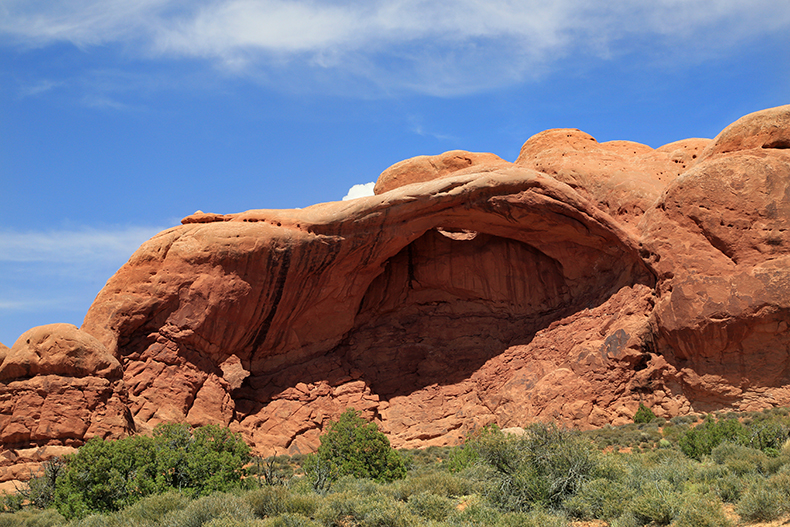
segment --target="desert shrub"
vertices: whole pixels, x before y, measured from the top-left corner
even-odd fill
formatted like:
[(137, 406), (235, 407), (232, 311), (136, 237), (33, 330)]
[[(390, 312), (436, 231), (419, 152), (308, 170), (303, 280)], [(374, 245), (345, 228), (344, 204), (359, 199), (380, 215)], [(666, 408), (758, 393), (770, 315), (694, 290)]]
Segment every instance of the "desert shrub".
[(277, 517), (266, 520), (260, 523), (260, 527), (321, 527), (321, 524), (312, 520), (306, 516), (299, 514), (286, 513)]
[(294, 468), (292, 459), (288, 456), (283, 455), (281, 456), (272, 456), (264, 458), (259, 456), (254, 458), (252, 466), (249, 469), (249, 473), (257, 478), (258, 486), (269, 485), (284, 485), (294, 474)]
[(240, 520), (227, 515), (215, 518), (203, 524), (203, 527), (263, 527), (263, 522), (259, 520)]
[(599, 519), (610, 520), (621, 516), (634, 495), (634, 490), (620, 481), (615, 481), (608, 479), (598, 478), (585, 483), (578, 492), (563, 503), (563, 509), (570, 515), (577, 518), (586, 520), (593, 519)]
[(19, 492), (24, 499), (31, 505), (38, 508), (47, 508), (54, 502), (55, 496), (56, 483), (57, 479), (64, 469), (65, 464), (61, 458), (56, 457), (45, 461), (42, 465), (42, 473), (38, 476), (31, 478)]
[(283, 514), (301, 514), (305, 516), (313, 516), (319, 505), (319, 498), (313, 494), (308, 495), (297, 493), (283, 487), (265, 487), (247, 493), (243, 497), (244, 501), (250, 506), (255, 515), (261, 518), (274, 517)]
[(426, 492), (416, 493), (409, 496), (407, 505), (411, 512), (423, 518), (438, 521), (444, 520), (454, 509), (454, 501), (446, 497)]
[(711, 482), (710, 485), (711, 490), (725, 503), (736, 503), (740, 498), (745, 485), (743, 479), (731, 473), (729, 473)]
[(162, 527), (200, 527), (216, 518), (228, 517), (238, 521), (250, 521), (256, 519), (249, 505), (239, 497), (231, 494), (217, 492), (207, 496), (199, 498), (189, 503), (187, 507), (181, 510), (174, 510), (166, 514), (158, 524)]
[(567, 527), (569, 524), (565, 516), (560, 513), (554, 513), (539, 509), (528, 512), (514, 513), (506, 513), (501, 516), (495, 525), (497, 527)]
[(500, 512), (483, 502), (477, 500), (473, 500), (464, 504), (464, 506), (451, 512), (451, 513), (444, 522), (450, 525), (456, 527), (478, 526), (485, 527), (496, 525), (502, 516)]
[(651, 409), (640, 402), (638, 409), (633, 418), (634, 423), (640, 424), (641, 423), (649, 423), (657, 418), (654, 413)]
[(509, 436), (499, 432), (485, 434), (470, 444), (478, 453), (481, 461), (491, 468), (486, 494), (493, 504), (505, 511), (527, 511), (537, 504), (556, 506), (565, 498), (575, 493), (585, 481), (594, 475), (599, 466), (599, 458), (591, 443), (575, 432), (560, 428), (553, 424), (536, 423), (529, 426), (522, 436)]
[(328, 494), (321, 500), (321, 504), (315, 514), (315, 519), (327, 527), (337, 526), (354, 525), (377, 527), (408, 527), (422, 525), (418, 517), (411, 513), (405, 503), (396, 501), (380, 494), (376, 495), (361, 496), (346, 492)]
[(788, 438), (788, 428), (783, 424), (773, 419), (768, 419), (755, 422), (749, 427), (749, 445), (760, 450), (770, 450), (778, 452)]
[(0, 527), (59, 527), (65, 524), (65, 520), (58, 512), (53, 509), (45, 510), (20, 510), (14, 513), (0, 513)]
[(710, 415), (701, 424), (686, 431), (679, 439), (678, 444), (683, 453), (692, 459), (699, 460), (705, 455), (709, 455), (714, 448), (725, 441), (742, 444), (747, 441), (748, 433), (745, 427), (735, 419), (714, 420)]
[(780, 490), (772, 486), (763, 478), (759, 478), (753, 482), (741, 496), (736, 506), (736, 512), (742, 519), (751, 522), (756, 522), (760, 521), (765, 522), (774, 520), (778, 518), (788, 510), (788, 499)]
[(151, 495), (142, 499), (131, 506), (119, 512), (118, 515), (126, 519), (133, 524), (142, 524), (149, 523), (156, 526), (164, 516), (171, 511), (184, 509), (191, 503), (192, 499), (182, 493), (175, 491), (170, 491), (165, 493)]
[(348, 409), (342, 414), (337, 422), (331, 422), (326, 433), (321, 436), (319, 449), (317, 453), (307, 457), (304, 464), (305, 474), (309, 477), (317, 491), (326, 491), (331, 483), (341, 476), (348, 475), (358, 478), (366, 478), (384, 482), (388, 482), (405, 477), (406, 471), (403, 461), (397, 451), (392, 448), (386, 436), (379, 431), (375, 423), (369, 423), (360, 417), (354, 409)]
[(724, 442), (715, 447), (711, 452), (711, 459), (717, 464), (726, 466), (734, 475), (740, 476), (751, 473), (767, 474), (774, 471), (778, 468), (767, 455), (759, 450), (749, 447), (728, 442)]
[(428, 493), (439, 496), (446, 497), (457, 497), (469, 494), (475, 491), (477, 486), (472, 479), (463, 475), (436, 471), (413, 476), (393, 483), (391, 489), (394, 498), (400, 500), (407, 500), (411, 495), (422, 493)]
[(265, 487), (251, 491), (244, 495), (243, 499), (248, 504), (255, 515), (261, 518), (276, 516), (287, 511), (285, 505), (290, 494), (289, 490), (283, 487), (278, 486), (276, 487)]
[(188, 425), (169, 424), (157, 426), (152, 437), (136, 436), (114, 441), (106, 441), (101, 438), (92, 438), (74, 454), (65, 457), (66, 467), (57, 479), (54, 502), (60, 512), (67, 518), (82, 517), (92, 512), (109, 512), (122, 509), (149, 495), (174, 490), (181, 490), (203, 496), (213, 491), (226, 490), (239, 485), (244, 472), (243, 465), (249, 461), (249, 448), (238, 435), (225, 428), (213, 425), (192, 429)]
[(23, 506), (24, 498), (20, 493), (9, 494), (4, 492), (0, 497), (0, 513), (12, 513), (21, 510)]
[(679, 495), (666, 480), (661, 480), (650, 484), (644, 485), (640, 493), (629, 503), (629, 512), (643, 525), (650, 523), (657, 525), (669, 525), (672, 521), (680, 507), (681, 499)]
[(727, 518), (724, 512), (721, 501), (718, 500), (711, 496), (691, 494), (685, 496), (674, 519), (673, 527), (724, 527), (731, 526), (732, 522)]

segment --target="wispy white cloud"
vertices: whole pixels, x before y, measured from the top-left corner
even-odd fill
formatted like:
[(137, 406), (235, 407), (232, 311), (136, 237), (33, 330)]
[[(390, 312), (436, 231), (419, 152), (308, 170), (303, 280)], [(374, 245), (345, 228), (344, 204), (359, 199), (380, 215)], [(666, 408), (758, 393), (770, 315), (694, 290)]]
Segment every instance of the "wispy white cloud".
[(113, 262), (123, 263), (145, 241), (165, 228), (158, 227), (121, 227), (112, 229), (99, 229), (87, 228), (76, 230), (31, 231), (25, 232), (0, 230), (0, 264), (10, 262), (43, 262), (53, 264), (91, 264)]
[(186, 4), (177, 0), (5, 0), (0, 7), (0, 34), (22, 44), (41, 46), (64, 40), (81, 47), (110, 43), (134, 43), (131, 49), (141, 49), (147, 56), (194, 57), (208, 59), (229, 70), (266, 79), (273, 70), (304, 67), (317, 76), (327, 69), (365, 80), (384, 89), (406, 89), (441, 94), (482, 89), (517, 82), (540, 73), (553, 62), (576, 50), (602, 57), (629, 51), (629, 38), (649, 39), (654, 50), (690, 58), (730, 48), (741, 41), (774, 32), (790, 31), (790, 4), (771, 0), (667, 0), (645, 1), (571, 0), (381, 0), (197, 0)]
[(376, 182), (369, 182), (369, 183), (353, 185), (342, 199), (342, 201), (345, 201), (362, 197), (373, 196), (374, 194), (373, 190)]

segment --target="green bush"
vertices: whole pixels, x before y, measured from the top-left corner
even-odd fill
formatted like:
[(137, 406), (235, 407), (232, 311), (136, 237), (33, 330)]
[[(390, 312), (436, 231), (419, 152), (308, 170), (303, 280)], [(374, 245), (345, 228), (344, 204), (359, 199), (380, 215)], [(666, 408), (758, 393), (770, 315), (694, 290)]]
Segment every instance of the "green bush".
[(700, 460), (702, 456), (709, 455), (716, 446), (726, 441), (738, 444), (744, 444), (748, 439), (748, 430), (735, 419), (714, 420), (710, 415), (701, 424), (686, 431), (684, 435), (680, 438), (678, 443), (680, 448), (685, 455), (696, 460)]
[(366, 478), (384, 482), (388, 482), (405, 477), (406, 471), (404, 463), (398, 452), (392, 448), (386, 436), (379, 431), (375, 423), (369, 423), (362, 419), (354, 409), (349, 408), (342, 414), (337, 422), (331, 422), (326, 433), (321, 436), (319, 449), (317, 453), (307, 457), (303, 466), (305, 473), (310, 479), (316, 491), (326, 491), (330, 484), (342, 476), (348, 475), (358, 478)]
[(633, 418), (633, 422), (639, 424), (645, 423), (649, 423), (657, 418), (654, 413), (651, 409), (640, 402), (638, 409)]
[(196, 495), (205, 495), (215, 491), (228, 490), (239, 485), (245, 472), (243, 467), (250, 459), (249, 448), (238, 435), (225, 428), (210, 425), (194, 429), (182, 424), (168, 424), (157, 426), (152, 437), (136, 436), (114, 441), (106, 441), (101, 438), (92, 438), (74, 454), (65, 457), (66, 467), (57, 479), (54, 503), (65, 518), (83, 517), (92, 512), (109, 512), (122, 509), (149, 495), (174, 490), (189, 492)]
[(720, 444), (711, 451), (711, 459), (717, 464), (726, 466), (734, 475), (740, 476), (751, 473), (766, 474), (773, 472), (778, 468), (775, 462), (764, 453), (759, 450), (749, 447), (728, 442), (725, 442)]
[(494, 527), (567, 527), (569, 524), (566, 518), (560, 513), (553, 513), (539, 509), (528, 512), (515, 513), (513, 512), (503, 514), (496, 523)]

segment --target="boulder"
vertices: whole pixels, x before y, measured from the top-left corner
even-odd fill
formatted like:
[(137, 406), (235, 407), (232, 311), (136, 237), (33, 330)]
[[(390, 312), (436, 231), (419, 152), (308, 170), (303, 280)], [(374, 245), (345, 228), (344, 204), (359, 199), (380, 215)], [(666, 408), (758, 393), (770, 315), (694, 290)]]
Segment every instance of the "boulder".
[(8, 352), (0, 369), (0, 481), (27, 479), (40, 462), (78, 447), (91, 437), (119, 438), (134, 431), (126, 400), (127, 396), (120, 362), (95, 338), (70, 324), (52, 324), (31, 329), (22, 335)]
[(482, 172), (486, 171), (486, 167), (496, 167), (510, 164), (493, 153), (477, 153), (458, 150), (454, 150), (439, 155), (431, 156), (422, 155), (399, 162), (385, 170), (378, 178), (373, 190), (376, 195), (410, 184), (428, 181), (454, 174), (459, 175), (469, 171)]

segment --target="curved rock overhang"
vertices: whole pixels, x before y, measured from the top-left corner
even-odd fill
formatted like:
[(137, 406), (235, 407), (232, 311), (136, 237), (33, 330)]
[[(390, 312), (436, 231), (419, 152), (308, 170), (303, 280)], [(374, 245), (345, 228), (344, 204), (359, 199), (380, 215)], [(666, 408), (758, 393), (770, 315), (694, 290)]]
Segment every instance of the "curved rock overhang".
[[(82, 329), (96, 336), (124, 362), (134, 413), (143, 422), (186, 417), (206, 380), (205, 374), (214, 374), (226, 396), (230, 421), (256, 411), (287, 387), (324, 378), (335, 383), (358, 377), (384, 398), (470, 375), (478, 366), (512, 344), (528, 342), (539, 329), (568, 314), (598, 305), (623, 287), (639, 283), (653, 286), (656, 279), (639, 256), (635, 239), (567, 185), (532, 170), (510, 167), (406, 186), (380, 196), (289, 211), (256, 210), (234, 215), (196, 215), (145, 243), (103, 289), (89, 311)], [(169, 397), (159, 401), (167, 377), (178, 378), (182, 386), (168, 386)], [(343, 367), (315, 366), (315, 360), (330, 356)]]

